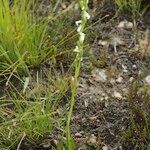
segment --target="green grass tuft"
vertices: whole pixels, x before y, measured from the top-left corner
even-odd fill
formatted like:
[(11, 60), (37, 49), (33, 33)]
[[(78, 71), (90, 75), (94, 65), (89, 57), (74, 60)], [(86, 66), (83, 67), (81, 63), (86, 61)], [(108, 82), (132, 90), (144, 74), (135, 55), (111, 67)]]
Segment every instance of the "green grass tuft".
[(24, 0), (20, 1), (21, 0), (14, 0), (14, 1), (10, 6), (9, 1), (10, 0), (0, 0), (0, 13), (0, 59), (1, 63), (0, 68), (1, 74), (6, 74), (12, 72), (26, 73), (27, 75), (28, 71), (27, 66), (30, 67), (36, 67), (44, 60), (47, 55), (48, 51), (48, 48), (43, 46), (45, 42), (48, 37), (48, 21), (47, 19), (43, 17), (43, 19), (38, 19), (38, 17), (34, 12), (34, 8), (37, 4), (33, 2), (35, 1)]

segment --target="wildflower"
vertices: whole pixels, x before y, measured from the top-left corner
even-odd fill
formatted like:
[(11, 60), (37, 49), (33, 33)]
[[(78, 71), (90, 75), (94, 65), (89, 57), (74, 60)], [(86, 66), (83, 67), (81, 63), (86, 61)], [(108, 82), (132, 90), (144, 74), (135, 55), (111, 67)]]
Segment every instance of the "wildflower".
[(77, 30), (78, 33), (80, 33), (82, 28), (82, 26), (80, 25)]
[(78, 46), (76, 46), (74, 50), (74, 52), (75, 52), (79, 53), (80, 51)]
[(83, 14), (84, 16), (84, 17), (88, 19), (89, 21), (90, 17), (90, 16), (85, 10)]
[(85, 34), (81, 32), (82, 33), (78, 33), (80, 34), (79, 40), (82, 44), (85, 38)]
[(82, 20), (79, 20), (74, 23), (78, 26), (82, 23)]

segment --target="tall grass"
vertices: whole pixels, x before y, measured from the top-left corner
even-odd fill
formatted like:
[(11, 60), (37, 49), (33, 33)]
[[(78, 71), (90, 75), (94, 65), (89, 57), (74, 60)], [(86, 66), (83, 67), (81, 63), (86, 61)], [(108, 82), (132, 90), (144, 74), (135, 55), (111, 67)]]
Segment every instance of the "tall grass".
[(48, 21), (43, 17), (44, 18), (40, 20), (37, 18), (39, 17), (34, 14), (34, 8), (36, 4), (36, 1), (24, 0), (14, 0), (12, 4), (10, 6), (9, 0), (0, 0), (0, 59), (1, 63), (0, 68), (1, 74), (6, 74), (11, 72), (28, 73), (28, 67), (35, 67), (39, 65), (45, 58), (47, 55), (48, 50), (45, 46), (44, 48), (44, 43), (48, 35), (47, 29), (48, 25)]
[(138, 81), (134, 81), (131, 86), (128, 96), (127, 95), (129, 106), (130, 120), (128, 128), (125, 132), (124, 134), (124, 138), (123, 143), (131, 144), (130, 145), (133, 150), (134, 149), (149, 149), (150, 143), (150, 97), (148, 88), (145, 86), (141, 87), (140, 82)]
[(142, 0), (115, 0), (115, 2), (119, 10), (119, 11), (126, 10), (132, 13), (133, 15), (133, 17), (135, 17), (143, 15), (149, 6), (144, 6), (146, 7), (142, 8)]
[[(7, 98), (3, 96), (0, 100), (0, 148), (14, 149), (22, 145), (23, 140), (28, 140), (32, 139), (37, 141), (46, 134), (51, 132), (55, 127), (61, 127), (63, 123), (63, 119), (64, 115), (57, 113), (58, 105), (67, 91), (69, 87), (69, 83), (67, 78), (60, 75), (56, 73), (54, 79), (54, 71), (47, 71), (46, 74), (41, 72), (37, 73), (35, 78), (31, 84), (27, 88), (24, 94), (17, 89), (12, 83), (9, 83), (8, 89), (6, 92)], [(45, 83), (42, 78), (46, 78), (47, 82)], [(21, 145), (19, 146), (19, 142)]]

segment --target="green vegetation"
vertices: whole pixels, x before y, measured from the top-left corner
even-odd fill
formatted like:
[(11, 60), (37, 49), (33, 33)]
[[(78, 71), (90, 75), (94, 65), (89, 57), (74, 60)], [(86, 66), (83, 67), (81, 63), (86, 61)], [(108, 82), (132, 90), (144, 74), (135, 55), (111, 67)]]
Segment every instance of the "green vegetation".
[[(61, 128), (61, 125), (64, 124), (64, 116), (66, 112), (63, 114), (59, 114), (58, 109), (59, 111), (58, 105), (68, 90), (69, 86), (69, 82), (68, 79), (57, 74), (55, 74), (56, 79), (53, 77), (52, 72), (55, 72), (51, 70), (45, 73), (41, 72), (37, 73), (35, 79), (31, 79), (33, 80), (31, 85), (29, 85), (24, 94), (19, 92), (19, 91), (10, 81), (9, 83), (8, 90), (6, 90), (6, 95), (9, 97), (2, 97), (0, 103), (0, 121), (1, 119), (0, 128), (0, 148), (15, 148), (22, 137), (24, 139), (26, 136), (32, 139), (38, 139), (44, 135), (42, 134), (48, 133), (55, 127)], [(47, 80), (47, 83), (43, 82), (43, 80)], [(66, 99), (67, 101), (67, 96)]]
[(149, 147), (150, 139), (150, 97), (148, 89), (145, 85), (145, 87), (141, 87), (139, 83), (140, 82), (133, 82), (131, 89), (128, 96), (129, 105), (130, 113), (130, 124), (125, 136), (125, 140), (128, 141), (130, 141), (133, 147), (133, 149), (144, 149)]
[(81, 63), (83, 55), (84, 42), (85, 38), (85, 33), (83, 33), (84, 31), (87, 20), (90, 18), (89, 14), (87, 13), (88, 5), (88, 0), (80, 0), (79, 3), (80, 3), (81, 11), (81, 20), (77, 21), (76, 20), (77, 27), (78, 25), (77, 31), (79, 35), (79, 38), (77, 42), (77, 45), (74, 51), (74, 52), (78, 53), (76, 54), (75, 63), (75, 73), (73, 78), (72, 76), (71, 85), (71, 93), (72, 91), (71, 100), (70, 108), (68, 116), (66, 131), (67, 131), (67, 148), (68, 150), (72, 150), (75, 149), (74, 143), (71, 141), (73, 141), (71, 137), (70, 128), (71, 116), (72, 114), (75, 101), (75, 99), (77, 92), (78, 82), (78, 78), (80, 73)]
[[(70, 57), (69, 61), (73, 61), (69, 52), (73, 50), (68, 46), (71, 46), (69, 39), (74, 31), (73, 27), (69, 27), (63, 31), (64, 18), (59, 16), (62, 14), (54, 14), (60, 2), (54, 3), (52, 9), (51, 7), (46, 16), (41, 16), (37, 9), (39, 4), (35, 1), (25, 0), (22, 1), (18, 0), (14, 0), (10, 6), (9, 0), (0, 0), (0, 62), (1, 60), (0, 69), (0, 75), (3, 79), (1, 81), (1, 87), (5, 83), (7, 89), (3, 91), (0, 100), (0, 148), (5, 149), (12, 149), (19, 148), (22, 141), (26, 138), (37, 140), (45, 134), (51, 132), (53, 128), (61, 128), (61, 125), (65, 126), (65, 112), (62, 114), (56, 111), (59, 110), (58, 105), (64, 97), (68, 101), (67, 93), (70, 88), (70, 74), (65, 71), (63, 61), (60, 64), (59, 60), (64, 59)], [(61, 70), (61, 73), (57, 70), (58, 66)], [(50, 68), (46, 66), (47, 64), (51, 66)], [(43, 70), (39, 68), (43, 65)], [(69, 69), (71, 66), (65, 66)], [(60, 33), (62, 37), (59, 37)]]
[(25, 73), (26, 75), (28, 72), (28, 68), (31, 67), (35, 67), (39, 65), (43, 61), (44, 61), (50, 51), (48, 47), (44, 46), (46, 45), (46, 41), (48, 38), (48, 20), (45, 18), (38, 20), (38, 16), (36, 16), (31, 8), (31, 7), (35, 7), (34, 2), (25, 0), (21, 1), (17, 0), (14, 1), (10, 7), (10, 5), (8, 0), (0, 0), (0, 13), (0, 61), (2, 62), (0, 68), (2, 76), (3, 75), (9, 74), (13, 72)]
[[(56, 141), (51, 140), (54, 145), (55, 149), (62, 150), (76, 150), (76, 144), (70, 128), (72, 121), (72, 115), (76, 97), (77, 96), (78, 80), (80, 73), (84, 56), (84, 50), (86, 46), (85, 35), (89, 33), (87, 30), (92, 28), (92, 23), (90, 27), (86, 28), (87, 21), (90, 17), (88, 13), (88, 0), (71, 1), (69, 6), (67, 7), (68, 3), (64, 6), (61, 0), (56, 1), (52, 1), (47, 13), (44, 15), (38, 11), (40, 3), (35, 0), (15, 0), (10, 4), (10, 0), (0, 0), (0, 149), (8, 150), (15, 149), (19, 150), (23, 142), (27, 140), (38, 141), (47, 134), (49, 135), (57, 129), (59, 132), (58, 140)], [(150, 121), (149, 100), (150, 98), (147, 87), (142, 88), (142, 91), (139, 90), (138, 84), (134, 83), (127, 98), (129, 103), (130, 113), (130, 121), (131, 125), (129, 129), (127, 130), (124, 141), (134, 137), (138, 137), (136, 141), (133, 145), (139, 145), (139, 143), (144, 146), (148, 143), (150, 143)], [(92, 60), (88, 60), (91, 66), (87, 67), (92, 69), (89, 72), (93, 69), (94, 65), (98, 68), (103, 68), (108, 67), (110, 78), (119, 73), (109, 66), (109, 42), (107, 46), (104, 45), (102, 53), (98, 60), (89, 52), (85, 55)], [(115, 3), (119, 12), (125, 10), (133, 14), (133, 18), (136, 19), (136, 16), (143, 14), (148, 7), (142, 8), (142, 0), (115, 0)], [(97, 21), (98, 22), (107, 19), (107, 15), (98, 21)], [(76, 18), (81, 19), (77, 22)], [(150, 45), (148, 40), (147, 47)], [(115, 75), (111, 75), (111, 71)], [(139, 115), (141, 119), (139, 123)], [(74, 10), (69, 9), (74, 8)]]
[(119, 10), (119, 11), (126, 10), (132, 13), (134, 17), (141, 15), (143, 15), (144, 14), (146, 10), (149, 6), (144, 6), (146, 7), (142, 8), (142, 1), (144, 0), (115, 0), (115, 2)]

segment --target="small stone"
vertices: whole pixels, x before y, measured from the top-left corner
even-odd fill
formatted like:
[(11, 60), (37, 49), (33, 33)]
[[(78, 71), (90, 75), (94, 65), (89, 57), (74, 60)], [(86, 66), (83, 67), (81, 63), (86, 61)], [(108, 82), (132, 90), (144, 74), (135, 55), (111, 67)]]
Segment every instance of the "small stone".
[(85, 100), (84, 103), (85, 107), (88, 107), (89, 104), (87, 100)]
[(123, 72), (126, 73), (129, 71), (126, 69), (124, 69)]
[(77, 132), (75, 135), (76, 138), (81, 138), (82, 136), (82, 134)]
[(104, 99), (104, 97), (101, 97), (100, 100), (103, 101)]
[(135, 63), (132, 67), (135, 69), (137, 69), (137, 65), (136, 67)]
[(132, 69), (135, 70), (137, 70), (137, 66), (136, 65), (132, 65)]
[(122, 99), (122, 96), (119, 92), (115, 91), (114, 90), (114, 94), (113, 94), (115, 98), (120, 99)]
[(106, 96), (104, 98), (105, 100), (109, 100), (107, 99), (110, 97)]
[(96, 145), (97, 143), (97, 137), (93, 134), (92, 134), (88, 141), (87, 141), (89, 145)]
[(148, 86), (148, 87), (150, 91), (150, 75), (148, 75), (145, 79), (145, 81)]
[(133, 82), (134, 78), (132, 77), (130, 77), (129, 82)]
[(122, 83), (123, 79), (122, 77), (118, 77), (116, 80), (117, 83)]
[(108, 42), (103, 40), (100, 40), (98, 43), (98, 45), (107, 46), (108, 44)]
[(61, 6), (64, 10), (65, 9), (67, 8), (67, 5), (64, 3), (62, 3)]
[(103, 150), (108, 150), (108, 147), (107, 146), (103, 146), (102, 149)]
[(123, 29), (123, 28), (126, 29), (132, 29), (133, 27), (133, 23), (132, 22), (128, 22), (126, 19), (125, 21), (121, 21), (118, 26), (118, 28)]

